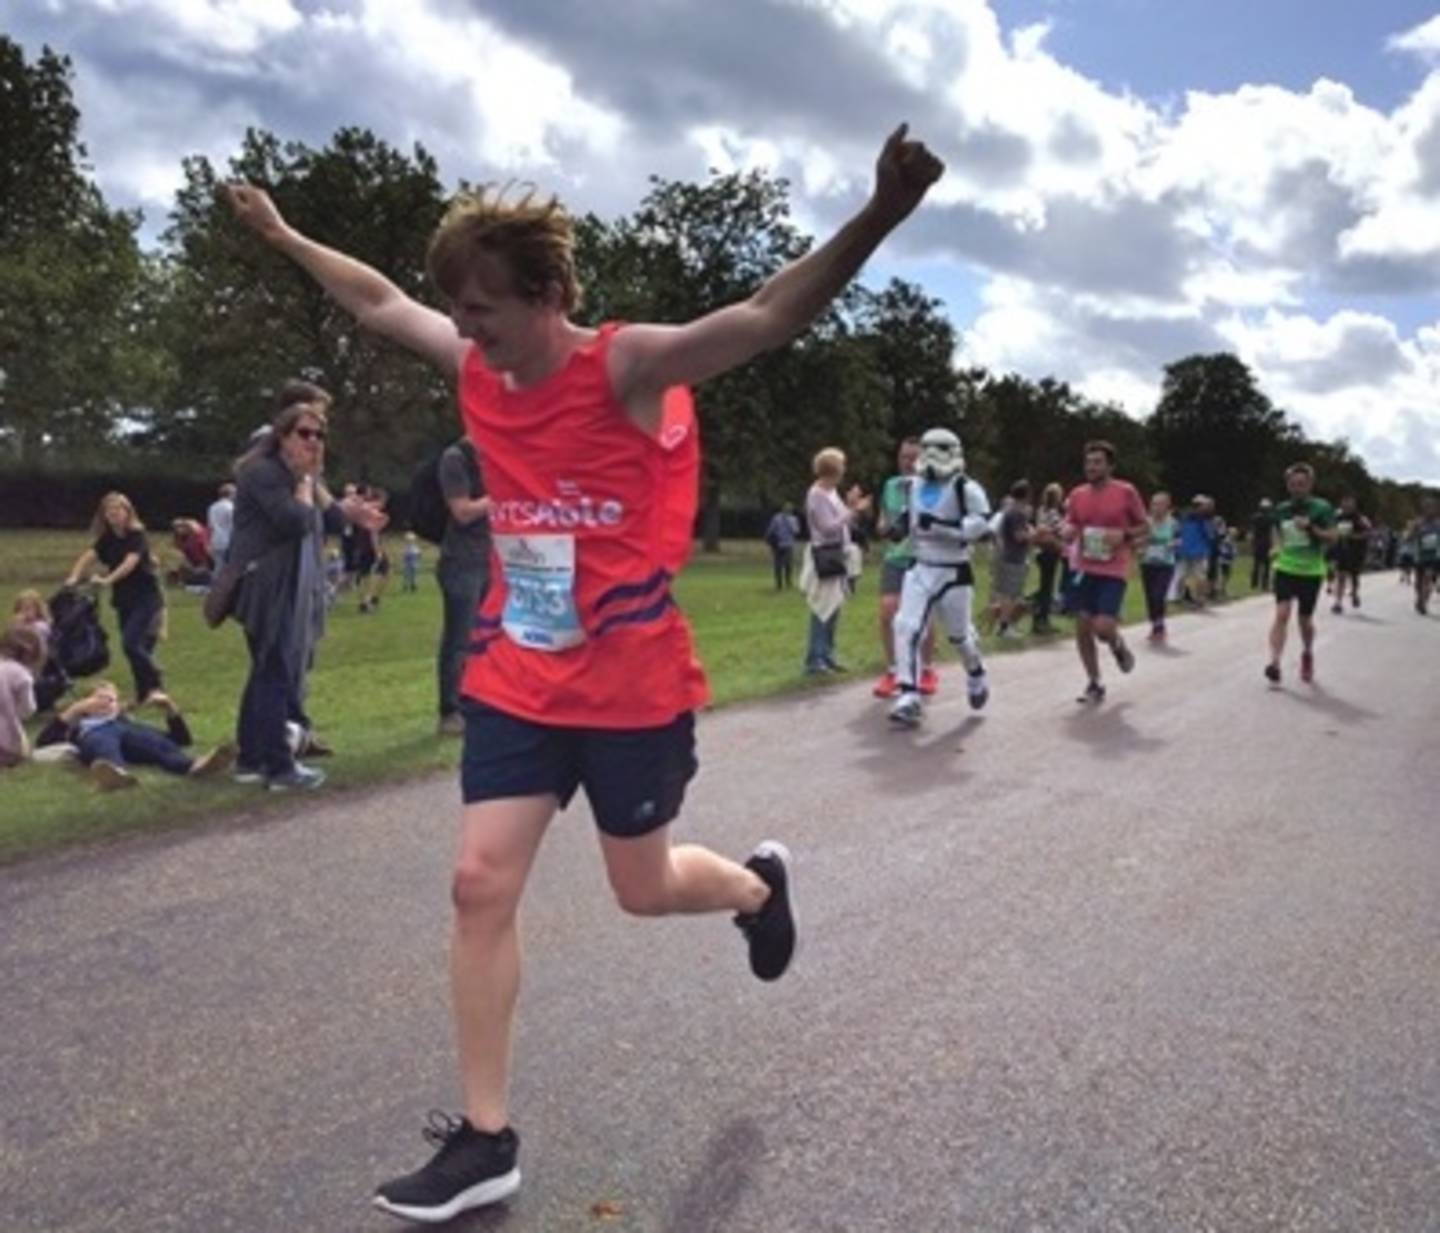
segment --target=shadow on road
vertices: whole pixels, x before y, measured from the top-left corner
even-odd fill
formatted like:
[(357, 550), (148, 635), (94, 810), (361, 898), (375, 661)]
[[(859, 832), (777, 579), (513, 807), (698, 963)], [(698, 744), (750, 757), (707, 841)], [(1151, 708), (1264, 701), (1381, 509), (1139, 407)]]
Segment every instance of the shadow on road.
[(1279, 691), (1289, 698), (1303, 705), (1330, 715), (1343, 722), (1362, 722), (1379, 718), (1379, 713), (1332, 694), (1319, 685), (1314, 685), (1305, 690), (1283, 689)]
[(728, 1124), (709, 1144), (705, 1157), (674, 1200), (663, 1226), (665, 1233), (715, 1233), (733, 1228), (733, 1213), (742, 1195), (753, 1184), (753, 1176), (764, 1154), (764, 1139), (759, 1124), (749, 1116), (742, 1116)]
[(1189, 657), (1192, 652), (1177, 647), (1167, 642), (1155, 644), (1147, 644), (1145, 654), (1167, 659), (1177, 659)]
[(872, 712), (849, 722), (846, 726), (867, 738), (866, 752), (847, 760), (846, 767), (867, 772), (882, 781), (887, 795), (921, 795), (934, 789), (936, 775), (945, 773), (947, 786), (956, 786), (966, 774), (955, 765), (955, 758), (964, 752), (963, 741), (984, 723), (984, 714), (970, 713), (945, 731), (936, 731), (924, 725), (913, 729), (899, 728), (889, 723), (882, 712)]
[(1391, 623), (1387, 620), (1372, 616), (1366, 613), (1351, 611), (1347, 616), (1347, 620), (1370, 625), (1387, 625)]
[(1128, 722), (1125, 716), (1132, 704), (1127, 702), (1092, 707), (1088, 705), (1071, 713), (1065, 721), (1066, 736), (1092, 747), (1096, 756), (1107, 758), (1122, 758), (1134, 753), (1152, 753), (1167, 747), (1167, 741), (1145, 735)]

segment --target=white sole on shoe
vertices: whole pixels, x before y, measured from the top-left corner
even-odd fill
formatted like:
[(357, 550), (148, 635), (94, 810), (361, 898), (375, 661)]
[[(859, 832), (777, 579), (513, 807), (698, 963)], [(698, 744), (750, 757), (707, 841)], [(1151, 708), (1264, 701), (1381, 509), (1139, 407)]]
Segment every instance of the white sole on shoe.
[(439, 1224), (452, 1220), (463, 1212), (494, 1204), (514, 1195), (520, 1189), (521, 1175), (517, 1166), (504, 1175), (484, 1181), (462, 1191), (445, 1204), (431, 1208), (424, 1208), (392, 1203), (377, 1194), (373, 1200), (374, 1206), (390, 1215), (422, 1223)]

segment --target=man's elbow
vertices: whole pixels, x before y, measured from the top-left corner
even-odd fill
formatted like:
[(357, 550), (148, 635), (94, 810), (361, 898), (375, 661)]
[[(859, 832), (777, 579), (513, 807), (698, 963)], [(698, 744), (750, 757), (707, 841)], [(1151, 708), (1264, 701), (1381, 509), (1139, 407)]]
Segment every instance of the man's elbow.
[(798, 335), (813, 321), (814, 314), (800, 311), (794, 306), (767, 296), (764, 287), (742, 305), (736, 324), (738, 334), (752, 356), (783, 347)]

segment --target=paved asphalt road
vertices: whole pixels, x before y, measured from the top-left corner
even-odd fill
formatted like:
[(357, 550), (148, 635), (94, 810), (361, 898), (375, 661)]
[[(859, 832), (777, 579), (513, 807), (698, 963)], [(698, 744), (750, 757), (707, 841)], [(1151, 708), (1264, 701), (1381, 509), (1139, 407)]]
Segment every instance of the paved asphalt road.
[[(528, 960), (514, 1096), (527, 1184), (510, 1208), (455, 1223), (458, 1230), (816, 1233), (845, 1230), (1440, 1230), (1440, 620), (1418, 618), (1390, 577), (1371, 582), (1364, 613), (1322, 619), (1319, 686), (1268, 690), (1259, 675), (1265, 600), (1176, 621), (1170, 651), (1147, 650), (1098, 712), (1074, 705), (1079, 672), (1068, 645), (997, 658), (985, 717), (970, 716), (955, 669), (921, 732), (890, 733), (865, 684), (708, 717), (684, 832), (737, 854), (772, 832), (798, 854), (805, 940), (794, 971), (775, 987), (752, 981), (728, 920), (632, 921), (612, 907), (582, 807), (560, 819), (548, 840), (527, 902)], [(399, 1226), (367, 1206), (371, 1184), (424, 1158), (418, 1131), (427, 1107), (455, 1105), (444, 961), (456, 789), (446, 780), (312, 802), (285, 817), (243, 818), (0, 871), (0, 1229), (31, 1232), (366, 1233)], [(845, 614), (841, 642), (873, 634), (869, 611)]]

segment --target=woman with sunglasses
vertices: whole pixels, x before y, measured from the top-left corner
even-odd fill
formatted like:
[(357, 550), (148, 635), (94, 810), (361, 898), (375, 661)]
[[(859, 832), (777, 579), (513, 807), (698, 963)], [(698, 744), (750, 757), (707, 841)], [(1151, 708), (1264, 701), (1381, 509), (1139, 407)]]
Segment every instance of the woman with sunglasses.
[(237, 717), (237, 781), (263, 783), (274, 790), (320, 787), (325, 774), (298, 762), (287, 734), (287, 724), (297, 724), (305, 735), (299, 749), (305, 750), (311, 725), (304, 711), (305, 678), (324, 627), (325, 609), (324, 543), (326, 534), (338, 534), (348, 521), (370, 531), (385, 525), (384, 512), (357, 497), (334, 500), (322, 482), (330, 394), (310, 382), (290, 381), (280, 390), (279, 412), (271, 425), (255, 435), (249, 450), (236, 464), (237, 488), (229, 563), (245, 571), (232, 609), (246, 636), (252, 664)]

